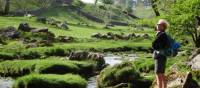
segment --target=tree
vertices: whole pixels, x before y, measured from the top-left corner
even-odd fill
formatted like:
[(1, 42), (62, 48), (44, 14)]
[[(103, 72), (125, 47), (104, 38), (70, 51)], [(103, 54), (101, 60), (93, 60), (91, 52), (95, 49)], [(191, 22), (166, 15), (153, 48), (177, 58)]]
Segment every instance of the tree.
[(4, 10), (5, 6), (5, 0), (0, 0), (0, 15), (3, 15)]
[[(104, 21), (106, 26), (111, 20), (111, 10), (110, 12), (111, 7), (114, 3), (114, 0), (101, 0), (101, 1), (104, 5), (105, 9), (106, 7), (105, 13), (106, 15), (104, 16), (106, 16)], [(108, 21), (108, 19), (109, 19), (109, 20)]]
[(0, 0), (0, 15), (7, 15), (9, 13), (10, 7), (10, 0)]
[(53, 0), (30, 0), (31, 3), (38, 7), (43, 8), (47, 8), (52, 4)]
[(5, 3), (4, 15), (7, 15), (9, 13), (10, 7), (10, 0), (6, 0)]
[(17, 10), (21, 10), (26, 12), (27, 14), (27, 12), (35, 7), (31, 2), (30, 0), (13, 0), (12, 2), (13, 8), (14, 6)]
[(95, 8), (98, 2), (98, 0), (95, 0), (95, 4), (94, 2), (95, 6)]
[(171, 26), (171, 30), (172, 28), (174, 32), (175, 30), (175, 33), (179, 33), (184, 34), (191, 36), (192, 39), (195, 46), (196, 47), (200, 48), (200, 30), (198, 29), (200, 25), (200, 12), (199, 14), (200, 10), (199, 8), (200, 6), (200, 0), (180, 0), (178, 1), (177, 1), (171, 9), (171, 11), (168, 16), (166, 16), (170, 22)]
[(152, 2), (152, 7), (156, 15), (156, 16), (160, 16), (160, 11), (159, 13), (157, 2), (158, 4), (158, 0), (151, 0)]

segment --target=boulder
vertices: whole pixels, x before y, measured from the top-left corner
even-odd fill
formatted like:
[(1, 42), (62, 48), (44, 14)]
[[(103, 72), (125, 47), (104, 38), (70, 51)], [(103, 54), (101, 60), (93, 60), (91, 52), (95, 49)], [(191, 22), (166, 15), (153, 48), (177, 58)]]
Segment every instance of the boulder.
[(200, 54), (198, 54), (198, 55), (194, 57), (190, 63), (190, 65), (193, 71), (194, 70), (200, 70)]
[(90, 60), (98, 62), (97, 63), (97, 70), (100, 70), (105, 67), (105, 64), (104, 55), (98, 53), (86, 52), (73, 52), (71, 53), (70, 54), (69, 59), (72, 60), (80, 60), (78, 61), (85, 60)]
[(73, 52), (71, 53), (70, 54), (69, 59), (72, 60), (83, 60), (87, 59), (87, 57), (89, 54), (89, 52)]
[(98, 33), (93, 33), (91, 36), (91, 37), (96, 38), (101, 38), (102, 36), (102, 34)]
[(30, 27), (28, 23), (20, 23), (19, 28), (18, 26), (18, 30), (20, 30), (26, 32), (30, 32), (32, 28)]
[[(192, 73), (191, 72), (183, 73), (177, 73), (179, 72), (175, 73), (174, 72), (172, 73), (167, 76), (167, 81), (168, 79), (167, 84), (167, 88), (199, 88), (198, 84), (197, 83), (197, 82), (192, 79)], [(151, 88), (157, 88), (156, 81), (157, 80), (155, 80)]]
[(48, 28), (44, 28), (40, 29), (34, 29), (30, 31), (34, 33), (43, 32), (48, 32)]
[(200, 54), (200, 48), (197, 48), (197, 49), (193, 51), (191, 56), (188, 58), (191, 60), (199, 54)]
[(136, 34), (134, 33), (130, 34), (128, 34), (128, 37), (131, 38), (135, 38), (136, 36)]
[(56, 20), (52, 18), (51, 18), (47, 20), (47, 24), (53, 25), (57, 26), (56, 25), (61, 23), (61, 22)]
[(60, 23), (55, 25), (60, 29), (64, 29), (65, 30), (69, 29), (68, 25), (66, 24), (68, 23), (63, 22), (65, 23)]
[(58, 36), (57, 38), (59, 42), (70, 42), (74, 41), (74, 38), (70, 36), (69, 37), (65, 36)]
[(39, 22), (46, 24), (47, 20), (47, 18), (45, 17), (37, 17), (36, 21), (37, 20)]
[(2, 30), (0, 33), (0, 35), (1, 37), (13, 39), (21, 37), (20, 36), (20, 32), (17, 31), (16, 28), (9, 26), (11, 27), (8, 27), (0, 30)]
[(150, 36), (148, 34), (144, 34), (141, 36), (145, 39), (148, 39)]

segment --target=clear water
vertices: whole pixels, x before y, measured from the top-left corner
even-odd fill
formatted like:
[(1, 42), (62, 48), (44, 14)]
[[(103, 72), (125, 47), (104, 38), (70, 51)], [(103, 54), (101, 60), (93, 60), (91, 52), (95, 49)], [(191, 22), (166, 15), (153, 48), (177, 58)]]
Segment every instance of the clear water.
[(0, 88), (12, 88), (12, 86), (14, 82), (14, 80), (10, 78), (0, 78)]
[[(108, 64), (111, 66), (115, 66), (113, 65), (119, 64), (123, 62), (123, 59), (121, 58), (123, 58), (129, 61), (136, 59), (138, 57), (134, 54), (130, 54), (124, 57), (125, 56), (120, 56), (111, 54), (107, 54), (104, 58), (104, 59), (107, 65)], [(97, 88), (97, 76), (96, 76), (89, 78), (88, 84), (87, 88)]]

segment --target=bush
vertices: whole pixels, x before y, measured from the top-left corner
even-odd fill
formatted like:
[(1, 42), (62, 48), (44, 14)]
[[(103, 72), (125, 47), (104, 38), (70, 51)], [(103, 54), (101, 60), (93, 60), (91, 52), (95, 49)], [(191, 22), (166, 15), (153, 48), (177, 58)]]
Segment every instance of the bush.
[(86, 88), (87, 84), (87, 81), (79, 76), (77, 75), (68, 74), (64, 75), (57, 75), (49, 74), (47, 75), (33, 74), (31, 75), (25, 76), (17, 79), (13, 86), (13, 88)]
[(23, 60), (9, 61), (5, 61), (0, 63), (0, 76), (8, 77), (8, 76), (12, 77), (16, 77), (21, 76), (32, 73), (36, 73), (51, 74), (59, 74), (74, 73), (82, 75), (87, 76), (91, 74), (92, 74), (93, 70), (93, 64), (91, 64), (87, 62), (68, 61), (50, 59), (48, 60)]

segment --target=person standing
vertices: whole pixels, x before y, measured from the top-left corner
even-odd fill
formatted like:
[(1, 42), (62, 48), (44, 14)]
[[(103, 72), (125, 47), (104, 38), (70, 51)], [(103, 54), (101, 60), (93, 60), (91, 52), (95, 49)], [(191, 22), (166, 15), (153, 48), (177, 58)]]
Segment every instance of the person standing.
[(166, 61), (167, 63), (167, 56), (164, 54), (164, 50), (168, 48), (169, 46), (170, 48), (170, 46), (166, 32), (165, 32), (167, 28), (168, 24), (166, 20), (162, 19), (160, 19), (157, 24), (156, 31), (156, 37), (152, 44), (152, 47), (154, 51), (153, 55), (155, 63), (155, 71), (156, 77), (158, 88), (167, 88), (167, 81), (165, 75)]

